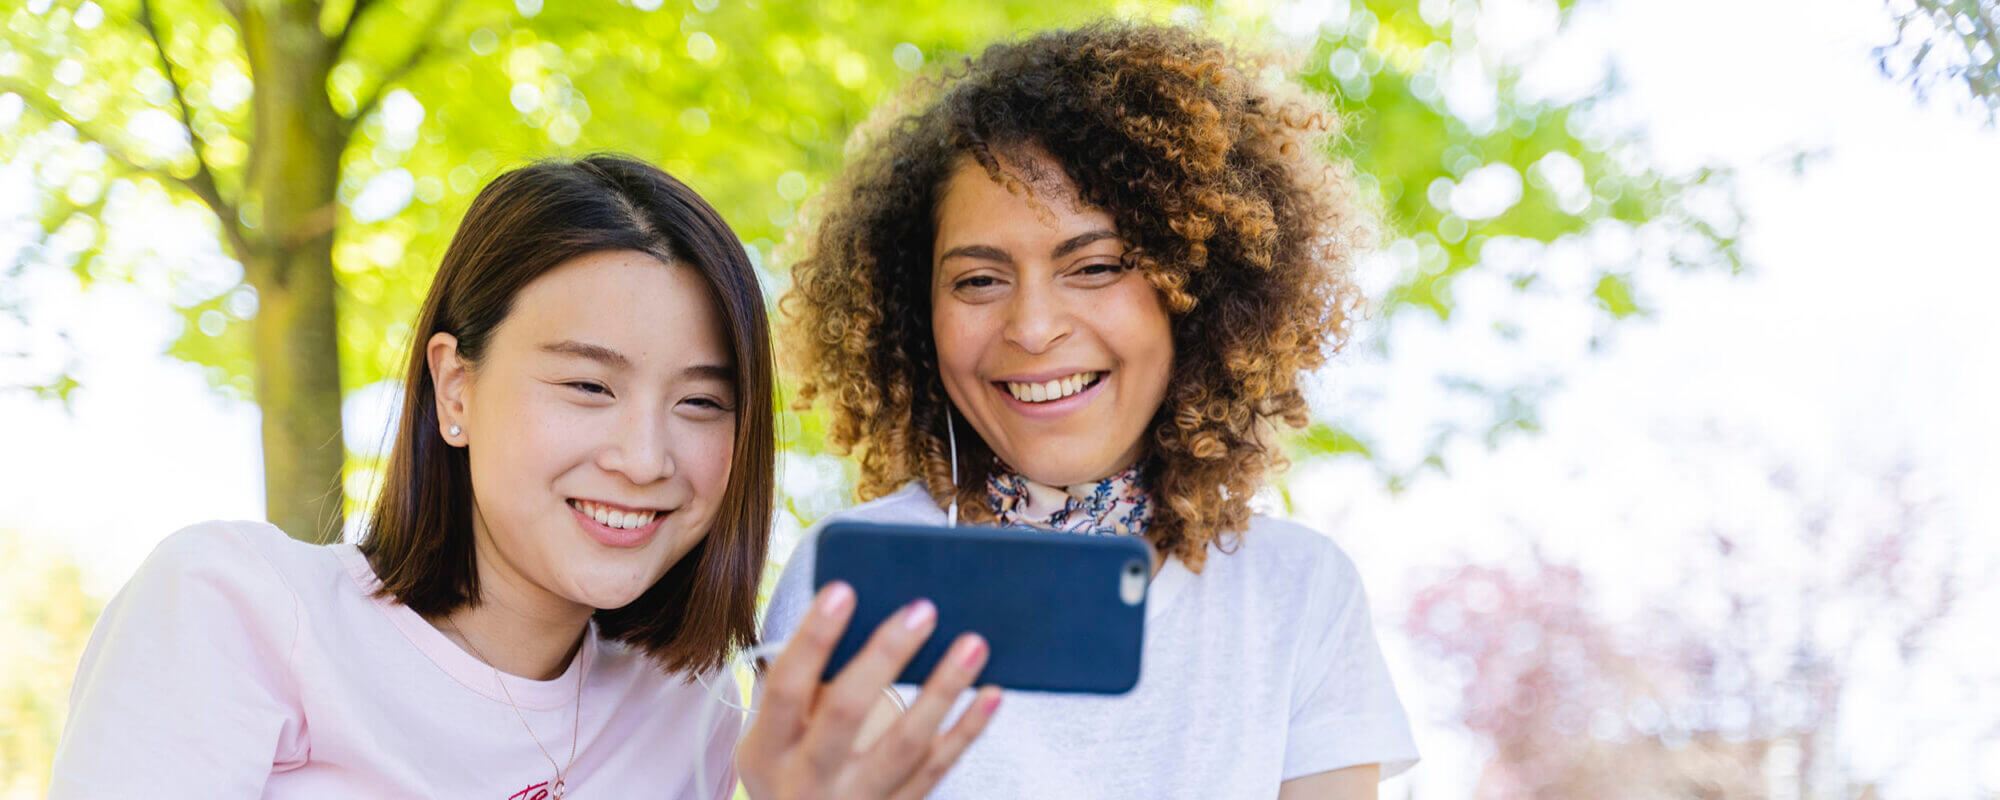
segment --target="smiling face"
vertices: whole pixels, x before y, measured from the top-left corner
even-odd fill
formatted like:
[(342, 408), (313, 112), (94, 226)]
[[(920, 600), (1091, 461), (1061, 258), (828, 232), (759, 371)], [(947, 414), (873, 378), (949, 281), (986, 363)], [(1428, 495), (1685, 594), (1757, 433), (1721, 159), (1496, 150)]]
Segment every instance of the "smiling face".
[(517, 293), (506, 318), (493, 330), (477, 365), (461, 360), (451, 334), (436, 334), (426, 351), (438, 386), (440, 424), (449, 443), (467, 448), (474, 506), (474, 545), (483, 600), (504, 592), (509, 599), (549, 607), (617, 608), (631, 603), (707, 534), (728, 483), (735, 430), (731, 351), (709, 289), (696, 270), (632, 251), (611, 251), (578, 256), (536, 278)]
[(1140, 459), (1150, 422), (1163, 401), (1174, 357), (1169, 317), (1158, 291), (1121, 260), (1127, 248), (1108, 213), (1083, 205), (1074, 186), (1047, 156), (1030, 151), (1000, 161), (1007, 173), (1022, 176), (1036, 202), (996, 184), (982, 167), (965, 159), (948, 180), (939, 206), (931, 286), (933, 331), (943, 383), (953, 403), (1001, 460), (1033, 481), (1060, 486), (1101, 479)]

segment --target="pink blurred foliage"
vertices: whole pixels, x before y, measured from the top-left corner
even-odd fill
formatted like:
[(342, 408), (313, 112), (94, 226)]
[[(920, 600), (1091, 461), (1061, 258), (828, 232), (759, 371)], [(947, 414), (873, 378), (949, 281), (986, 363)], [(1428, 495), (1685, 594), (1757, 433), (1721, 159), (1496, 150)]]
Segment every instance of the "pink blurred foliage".
[(1833, 740), (1860, 653), (1887, 641), (1905, 666), (1924, 653), (1928, 636), (1954, 612), (1963, 571), (1954, 532), (1928, 524), (1931, 502), (1909, 468), (1900, 465), (1870, 478), (1864, 491), (1807, 486), (1791, 468), (1770, 469), (1767, 489), (1787, 511), (1783, 528), (1737, 518), (1691, 534), (1683, 563), (1659, 566), (1680, 571), (1674, 590), (1645, 599), (1636, 619), (1610, 620), (1594, 598), (1591, 576), (1529, 544), (1526, 557), (1504, 566), (1469, 564), (1446, 571), (1412, 596), (1403, 625), (1419, 652), (1461, 687), (1455, 718), (1491, 749), (1473, 796), (1486, 800), (1541, 798), (1655, 798), (1874, 797), (1878, 790), (1839, 765)]
[(1586, 578), (1574, 567), (1550, 562), (1537, 550), (1523, 571), (1467, 565), (1418, 594), (1411, 604), (1406, 627), (1424, 651), (1448, 664), (1465, 679), (1459, 715), (1467, 728), (1490, 743), (1493, 754), (1474, 795), (1485, 800), (1523, 800), (1527, 798), (1757, 797), (1759, 743), (1725, 740), (1714, 732), (1697, 730), (1678, 712), (1686, 707), (1688, 676), (1673, 662), (1646, 658), (1593, 613)]

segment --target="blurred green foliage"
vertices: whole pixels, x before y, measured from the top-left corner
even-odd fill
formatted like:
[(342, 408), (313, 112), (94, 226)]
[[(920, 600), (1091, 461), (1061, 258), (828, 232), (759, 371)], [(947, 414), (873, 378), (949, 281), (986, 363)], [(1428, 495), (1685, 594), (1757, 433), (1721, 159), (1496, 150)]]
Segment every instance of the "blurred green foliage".
[[(1394, 278), (1378, 298), (1381, 318), (1416, 312), (1451, 319), (1454, 281), (1485, 266), (1481, 250), (1500, 240), (1544, 244), (1579, 236), (1597, 224), (1670, 229), (1675, 263), (1741, 269), (1730, 214), (1697, 214), (1687, 197), (1727, 176), (1662, 174), (1649, 167), (1637, 139), (1603, 125), (1593, 111), (1615, 89), (1608, 81), (1564, 97), (1535, 93), (1523, 79), (1522, 62), (1481, 44), (1482, 4), (1468, 0), (1337, 0), (1304, 27), (1284, 21), (1318, 8), (1312, 4), (1022, 0), (953, 4), (948, 14), (917, 0), (642, 0), (548, 3), (537, 0), (440, 0), (404, 4), (338, 0), (309, 7), (335, 54), (323, 86), (345, 144), (338, 154), (336, 207), (324, 209), (337, 294), (338, 383), (346, 392), (396, 376), (421, 296), (459, 216), (477, 189), (500, 172), (534, 158), (612, 149), (656, 161), (706, 195), (736, 228), (777, 294), (785, 280), (780, 245), (800, 206), (838, 170), (849, 131), (901, 83), (952, 64), (1000, 36), (1109, 15), (1191, 23), (1298, 55), (1294, 79), (1327, 94), (1347, 121), (1339, 152), (1355, 162), (1362, 189), (1385, 213)], [(28, 320), (26, 300), (7, 287), (32, 269), (71, 270), (80, 281), (127, 280), (156, 283), (186, 321), (172, 353), (206, 368), (220, 390), (250, 397), (259, 367), (249, 330), (272, 280), (240, 265), (244, 235), (265, 235), (272, 193), (251, 191), (259, 179), (257, 103), (280, 100), (279, 82), (252, 69), (256, 49), (286, 46), (246, 19), (240, 0), (27, 0), (0, 14), (0, 161), (36, 164), (33, 210), (41, 236), (0, 272), (0, 310)], [(117, 238), (121, 223), (171, 207), (196, 219), (204, 208), (233, 210), (236, 219), (204, 218), (218, 244), (204, 253), (171, 252)], [(1612, 322), (1646, 313), (1645, 290), (1629, 260), (1600, 263), (1586, 302)], [(1495, 411), (1481, 438), (1534, 429), (1536, 389), (1457, 378), (1455, 386), (1491, 397)], [(1294, 443), (1300, 457), (1376, 457), (1376, 432), (1329, 419)], [(786, 412), (779, 428), (790, 451), (809, 458), (823, 451), (819, 419)], [(366, 454), (349, 454), (349, 496), (366, 489), (372, 467)], [(1575, 1), (1527, 3), (1561, 26)], [(1537, 288), (1531, 269), (1508, 277), (1522, 292)], [(67, 395), (67, 375), (51, 375), (45, 393)], [(1476, 209), (1462, 189), (1477, 184), (1488, 203)], [(285, 455), (267, 434), (267, 465)], [(307, 474), (303, 493), (332, 479)], [(1429, 443), (1432, 465), (1449, 436)], [(1468, 109), (1453, 92), (1485, 99)]]
[(71, 679), (102, 603), (84, 592), (78, 567), (51, 544), (0, 529), (0, 639), (8, 643), (0, 662), (0, 800), (45, 797), (48, 768), (53, 760), (62, 720), (66, 716)]
[(1983, 116), (1989, 126), (2000, 123), (2000, 0), (1890, 0), (1886, 3), (1895, 21), (1896, 39), (1875, 49), (1879, 67), (1886, 74), (1907, 83), (1922, 99), (1941, 89), (1948, 93), (1963, 92), (1964, 104)]

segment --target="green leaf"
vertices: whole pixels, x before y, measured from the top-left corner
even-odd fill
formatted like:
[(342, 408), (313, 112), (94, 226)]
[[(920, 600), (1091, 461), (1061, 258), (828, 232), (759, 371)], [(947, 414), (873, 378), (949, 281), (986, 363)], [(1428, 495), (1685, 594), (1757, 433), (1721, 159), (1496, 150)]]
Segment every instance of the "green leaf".
[(1633, 287), (1628, 277), (1610, 273), (1606, 273), (1601, 276), (1592, 293), (1601, 308), (1616, 318), (1623, 318), (1648, 313), (1635, 298)]

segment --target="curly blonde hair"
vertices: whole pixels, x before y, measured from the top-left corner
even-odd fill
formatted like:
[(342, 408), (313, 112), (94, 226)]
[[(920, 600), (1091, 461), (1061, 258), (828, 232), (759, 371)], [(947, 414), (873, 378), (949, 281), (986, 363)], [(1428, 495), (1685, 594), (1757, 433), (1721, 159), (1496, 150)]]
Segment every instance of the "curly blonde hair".
[(995, 154), (1037, 149), (1067, 173), (1085, 203), (1110, 213), (1128, 246), (1125, 258), (1160, 292), (1171, 314), (1175, 357), (1167, 396), (1151, 422), (1145, 469), (1156, 500), (1149, 535), (1156, 547), (1199, 571), (1208, 546), (1248, 526), (1250, 497), (1285, 459), (1269, 435), (1278, 421), (1297, 429), (1309, 420), (1299, 381), (1345, 343), (1359, 299), (1350, 265), (1374, 229), (1354, 201), (1350, 175), (1326, 155), (1336, 122), (1326, 105), (1279, 79), (1271, 61), (1176, 27), (1104, 23), (995, 45), (950, 73), (919, 83), (857, 134), (851, 161), (810, 212), (779, 314), (785, 361), (798, 383), (797, 408), (826, 403), (831, 449), (857, 459), (863, 501), (919, 479), (942, 508), (956, 491), (970, 519), (988, 519), (984, 479), (1000, 466), (976, 434), (957, 421), (961, 480), (954, 488), (946, 443), (947, 405), (932, 334), (929, 286), (938, 207), (947, 179), (968, 157), (1013, 191), (1022, 192), (1020, 180), (1003, 172)]

